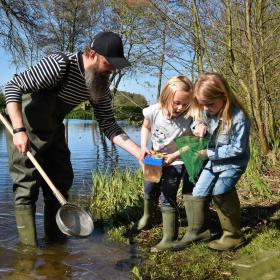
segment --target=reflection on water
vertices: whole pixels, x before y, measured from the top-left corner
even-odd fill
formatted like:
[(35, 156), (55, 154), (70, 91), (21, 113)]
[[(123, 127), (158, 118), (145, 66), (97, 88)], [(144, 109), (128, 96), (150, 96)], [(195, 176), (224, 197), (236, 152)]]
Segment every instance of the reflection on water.
[[(18, 247), (16, 228), (13, 205), (12, 184), (9, 176), (5, 132), (0, 125), (0, 279), (98, 279), (129, 279), (129, 267), (138, 260), (134, 249), (130, 246), (110, 243), (102, 232), (95, 230), (91, 237), (83, 239), (69, 238), (65, 244), (53, 245), (45, 244), (43, 238), (43, 218), (42, 199), (40, 195), (37, 205), (36, 222), (40, 247), (32, 251)], [(90, 121), (68, 120), (68, 140), (75, 177), (71, 192), (80, 196), (88, 196), (91, 189), (92, 181), (91, 176), (93, 171), (101, 170), (110, 172), (114, 167), (138, 169), (138, 163), (135, 159), (124, 151), (112, 145), (110, 141), (101, 137), (96, 124)], [(139, 127), (126, 126), (122, 125), (133, 140), (139, 144)]]

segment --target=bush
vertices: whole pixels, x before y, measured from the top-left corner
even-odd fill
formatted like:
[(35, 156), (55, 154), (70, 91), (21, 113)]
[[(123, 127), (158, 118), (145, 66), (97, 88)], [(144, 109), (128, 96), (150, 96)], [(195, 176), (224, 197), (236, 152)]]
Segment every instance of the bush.
[(134, 122), (143, 121), (143, 117), (142, 110), (140, 107), (132, 106), (116, 106), (115, 109), (115, 115), (118, 120), (126, 120)]
[(3, 112), (4, 111), (6, 106), (5, 97), (3, 93), (0, 93), (0, 112)]
[(88, 111), (86, 110), (77, 110), (73, 111), (68, 114), (67, 114), (66, 118), (69, 119), (78, 119), (89, 120), (93, 120), (94, 118), (94, 116), (92, 110)]

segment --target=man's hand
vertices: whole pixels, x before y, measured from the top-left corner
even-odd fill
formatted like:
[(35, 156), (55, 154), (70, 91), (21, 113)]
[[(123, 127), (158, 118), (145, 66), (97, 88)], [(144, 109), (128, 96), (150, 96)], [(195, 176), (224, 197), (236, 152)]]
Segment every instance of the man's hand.
[(26, 154), (28, 150), (29, 146), (29, 139), (26, 133), (27, 132), (19, 132), (15, 134), (14, 134), (13, 138), (13, 142), (16, 147), (17, 147), (18, 151), (22, 154)]
[(138, 160), (143, 161), (144, 159), (144, 158), (147, 154), (150, 155), (153, 153), (146, 147), (145, 148), (141, 148), (140, 157), (140, 159)]

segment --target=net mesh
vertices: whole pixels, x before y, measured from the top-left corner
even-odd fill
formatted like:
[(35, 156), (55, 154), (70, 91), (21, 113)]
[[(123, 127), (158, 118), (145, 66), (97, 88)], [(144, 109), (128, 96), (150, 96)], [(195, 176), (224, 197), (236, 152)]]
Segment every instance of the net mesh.
[(207, 148), (210, 139), (209, 137), (205, 137), (201, 138), (202, 137), (188, 136), (183, 136), (175, 139), (177, 149), (181, 149), (185, 147), (189, 147), (187, 151), (185, 153), (184, 151), (180, 152), (180, 156), (188, 172), (189, 178), (189, 180), (194, 184), (203, 166), (205, 159), (202, 159), (197, 156), (197, 152), (201, 150), (203, 150)]

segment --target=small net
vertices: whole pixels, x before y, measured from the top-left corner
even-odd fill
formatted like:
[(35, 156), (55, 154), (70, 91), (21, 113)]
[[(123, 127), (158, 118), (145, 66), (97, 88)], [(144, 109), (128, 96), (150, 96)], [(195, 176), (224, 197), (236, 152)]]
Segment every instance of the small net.
[(209, 137), (205, 137), (201, 138), (202, 137), (188, 136), (183, 136), (175, 139), (177, 149), (181, 149), (187, 146), (190, 148), (185, 152), (180, 152), (180, 156), (188, 172), (189, 178), (189, 180), (194, 184), (203, 166), (205, 159), (202, 159), (197, 156), (197, 152), (201, 150), (203, 150), (207, 148), (210, 139)]

